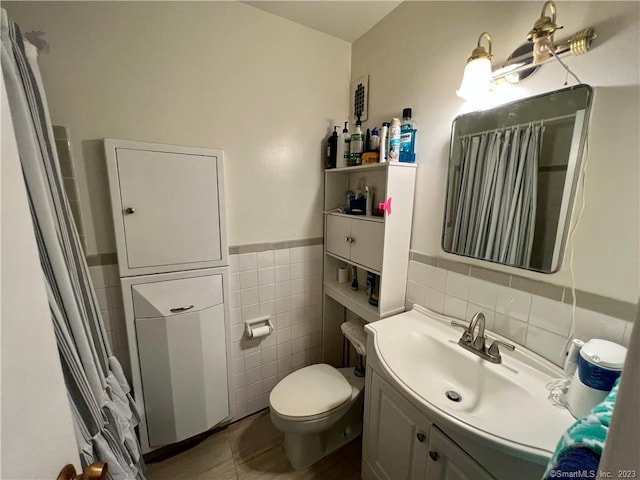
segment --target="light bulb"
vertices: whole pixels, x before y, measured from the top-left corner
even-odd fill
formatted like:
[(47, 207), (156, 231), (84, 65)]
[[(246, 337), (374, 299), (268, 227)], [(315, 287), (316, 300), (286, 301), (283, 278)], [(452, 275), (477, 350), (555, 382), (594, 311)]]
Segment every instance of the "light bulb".
[(477, 98), (489, 92), (492, 87), (492, 73), (491, 62), (489, 58), (485, 57), (472, 60), (468, 62), (465, 68), (462, 82), (460, 88), (457, 92), (458, 96), (465, 99)]

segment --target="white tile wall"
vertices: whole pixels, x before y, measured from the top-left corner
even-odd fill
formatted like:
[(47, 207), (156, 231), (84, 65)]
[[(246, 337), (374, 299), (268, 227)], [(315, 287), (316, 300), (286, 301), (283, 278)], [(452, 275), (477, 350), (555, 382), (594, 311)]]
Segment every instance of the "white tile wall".
[[(235, 255), (230, 255), (231, 275), (231, 304), (233, 375), (236, 382), (236, 418), (242, 417), (268, 406), (268, 395), (278, 381), (296, 369), (320, 361), (322, 245), (318, 245)], [(258, 339), (247, 339), (243, 333), (243, 321), (267, 314), (272, 315), (271, 320), (276, 330), (271, 335)], [(239, 276), (239, 282), (233, 279), (234, 274)]]
[(91, 277), (100, 309), (102, 318), (104, 323), (113, 353), (118, 359), (122, 365), (125, 374), (131, 383), (131, 368), (127, 340), (122, 298), (121, 288), (117, 265), (107, 265), (105, 266), (95, 266), (89, 267)]
[[(479, 311), (483, 312), (487, 320), (487, 328), (533, 351), (559, 365), (562, 361), (565, 347), (570, 332), (573, 314), (571, 305), (456, 273), (410, 260), (406, 301), (406, 305), (418, 304), (453, 317), (469, 321), (474, 314)], [(577, 307), (575, 313), (575, 330), (572, 337), (587, 340), (591, 338), (600, 338), (610, 340), (628, 346), (631, 330), (634, 323)]]

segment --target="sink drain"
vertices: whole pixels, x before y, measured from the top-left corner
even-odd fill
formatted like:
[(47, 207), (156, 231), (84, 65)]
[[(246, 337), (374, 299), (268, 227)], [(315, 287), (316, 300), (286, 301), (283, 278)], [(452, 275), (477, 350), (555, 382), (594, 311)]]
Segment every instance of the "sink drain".
[(454, 402), (460, 402), (462, 398), (460, 394), (454, 391), (450, 391), (452, 390), (446, 392), (446, 397), (450, 400)]

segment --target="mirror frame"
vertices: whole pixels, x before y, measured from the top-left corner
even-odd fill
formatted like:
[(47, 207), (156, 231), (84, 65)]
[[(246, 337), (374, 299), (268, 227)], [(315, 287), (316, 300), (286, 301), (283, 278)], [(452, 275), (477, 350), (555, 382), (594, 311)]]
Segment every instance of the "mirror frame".
[[(447, 186), (445, 191), (444, 208), (442, 220), (441, 249), (446, 253), (498, 265), (546, 274), (557, 273), (561, 268), (563, 263), (569, 235), (569, 231), (578, 183), (581, 177), (580, 173), (583, 167), (583, 158), (589, 132), (589, 124), (593, 102), (594, 88), (587, 84), (579, 84), (524, 98), (485, 110), (478, 110), (462, 114), (455, 117), (452, 122), (447, 167)], [(581, 120), (579, 140), (574, 133), (572, 138), (562, 198), (555, 237), (551, 267), (549, 271), (500, 262), (455, 252), (445, 248), (445, 237), (447, 226), (447, 214), (452, 178), (450, 167), (454, 151), (454, 143), (456, 139), (456, 122), (466, 116), (480, 113), (487, 114), (498, 110), (512, 108), (524, 102), (529, 102), (548, 96), (578, 89), (586, 89), (586, 106)], [(578, 124), (577, 120), (574, 124), (574, 132)]]

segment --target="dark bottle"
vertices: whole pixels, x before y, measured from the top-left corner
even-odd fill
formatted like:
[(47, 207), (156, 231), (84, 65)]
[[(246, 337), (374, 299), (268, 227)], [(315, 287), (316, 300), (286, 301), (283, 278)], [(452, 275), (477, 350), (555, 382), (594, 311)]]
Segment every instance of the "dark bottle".
[(328, 169), (336, 168), (337, 162), (338, 132), (335, 130), (339, 127), (335, 126), (332, 134), (328, 139), (327, 144), (327, 151), (325, 163), (325, 168)]

